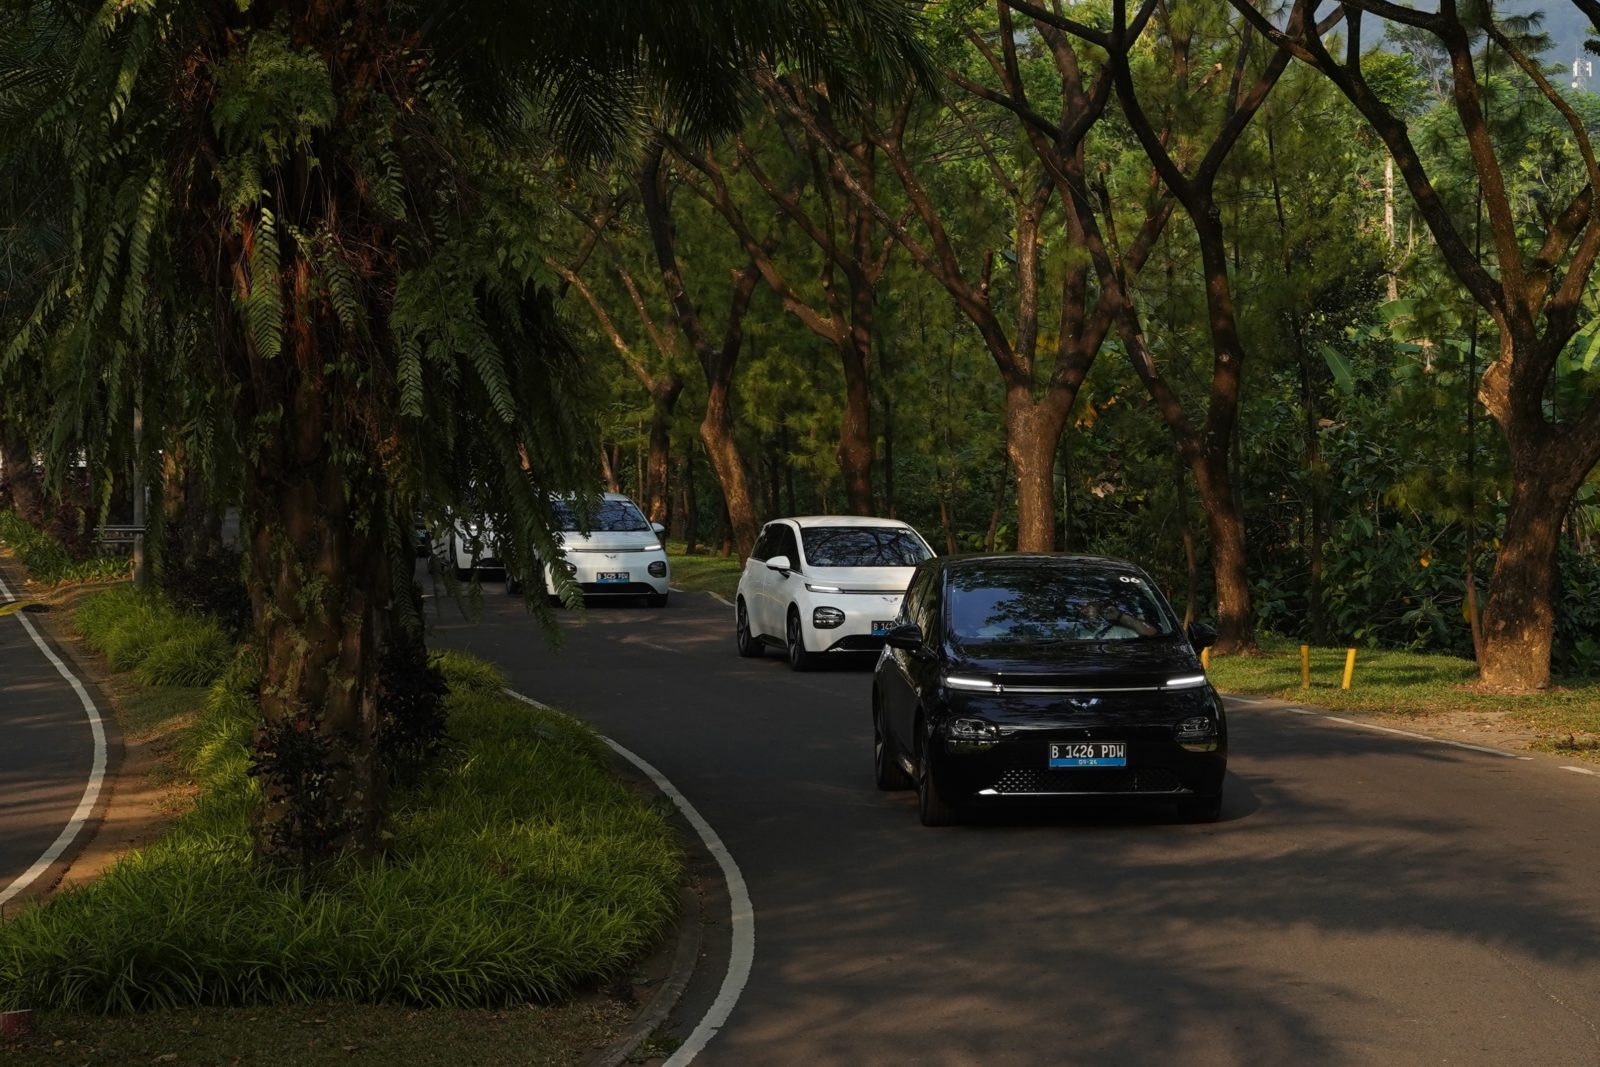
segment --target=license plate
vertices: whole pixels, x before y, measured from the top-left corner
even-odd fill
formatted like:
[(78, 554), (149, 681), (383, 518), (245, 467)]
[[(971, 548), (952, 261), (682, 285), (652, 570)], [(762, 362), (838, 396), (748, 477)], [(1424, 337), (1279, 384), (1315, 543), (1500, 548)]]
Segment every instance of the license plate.
[(629, 581), (630, 577), (630, 572), (597, 572), (597, 583), (624, 583)]
[(886, 635), (893, 625), (892, 620), (873, 620), (871, 631), (872, 636), (882, 636)]
[(1054, 743), (1049, 745), (1049, 766), (1053, 768), (1078, 767), (1126, 767), (1126, 743), (1097, 742), (1093, 743)]

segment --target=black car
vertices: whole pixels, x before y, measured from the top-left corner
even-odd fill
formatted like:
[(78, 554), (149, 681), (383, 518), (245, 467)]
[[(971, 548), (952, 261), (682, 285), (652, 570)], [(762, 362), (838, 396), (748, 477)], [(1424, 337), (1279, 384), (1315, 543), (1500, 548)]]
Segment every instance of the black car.
[(881, 790), (917, 788), (924, 825), (954, 824), (967, 803), (978, 799), (1080, 797), (1174, 800), (1188, 819), (1212, 822), (1219, 816), (1228, 742), (1223, 705), (1202, 671), (1196, 651), (1214, 641), (1214, 631), (1200, 625), (1186, 629), (1148, 575), (1131, 563), (1100, 557), (1053, 554), (936, 558), (918, 566), (875, 672), (873, 692), (875, 774)]

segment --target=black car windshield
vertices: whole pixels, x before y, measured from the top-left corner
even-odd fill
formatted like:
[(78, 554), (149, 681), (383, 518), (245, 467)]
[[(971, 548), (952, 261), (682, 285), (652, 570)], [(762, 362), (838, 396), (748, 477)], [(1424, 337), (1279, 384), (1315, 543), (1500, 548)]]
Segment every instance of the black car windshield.
[(948, 615), (952, 636), (962, 644), (1005, 644), (1058, 641), (1120, 641), (1172, 635), (1177, 623), (1145, 578), (1124, 571), (1080, 566), (1005, 566), (958, 568), (950, 572)]
[(578, 532), (586, 527), (589, 532), (646, 532), (651, 530), (651, 526), (644, 516), (629, 500), (599, 500), (586, 525), (580, 523), (576, 510), (566, 501), (555, 501), (554, 507), (561, 529), (568, 532)]
[(802, 527), (801, 534), (806, 564), (815, 567), (912, 567), (930, 558), (929, 550), (912, 531), (904, 527), (841, 527)]

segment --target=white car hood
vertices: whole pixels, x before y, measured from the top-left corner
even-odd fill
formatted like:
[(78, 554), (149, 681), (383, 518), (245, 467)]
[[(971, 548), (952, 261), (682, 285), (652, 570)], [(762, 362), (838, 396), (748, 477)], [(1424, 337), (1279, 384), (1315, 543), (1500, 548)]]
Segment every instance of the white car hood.
[(803, 574), (808, 585), (833, 586), (844, 592), (864, 592), (894, 594), (904, 594), (914, 571), (914, 567), (815, 567), (807, 569)]
[(597, 552), (612, 553), (656, 550), (660, 548), (660, 543), (656, 534), (650, 530), (634, 532), (612, 532), (596, 531), (586, 536), (577, 532), (568, 531), (560, 534), (560, 542), (565, 552)]

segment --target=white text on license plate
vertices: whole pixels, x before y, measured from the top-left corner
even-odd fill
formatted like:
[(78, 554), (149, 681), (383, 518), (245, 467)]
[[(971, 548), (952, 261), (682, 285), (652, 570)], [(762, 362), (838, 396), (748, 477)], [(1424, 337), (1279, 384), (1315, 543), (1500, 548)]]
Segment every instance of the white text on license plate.
[(630, 577), (630, 572), (597, 572), (597, 581), (601, 583), (628, 582)]
[(1088, 742), (1084, 743), (1053, 743), (1049, 745), (1049, 766), (1053, 768), (1062, 767), (1126, 767), (1127, 744), (1122, 742)]

